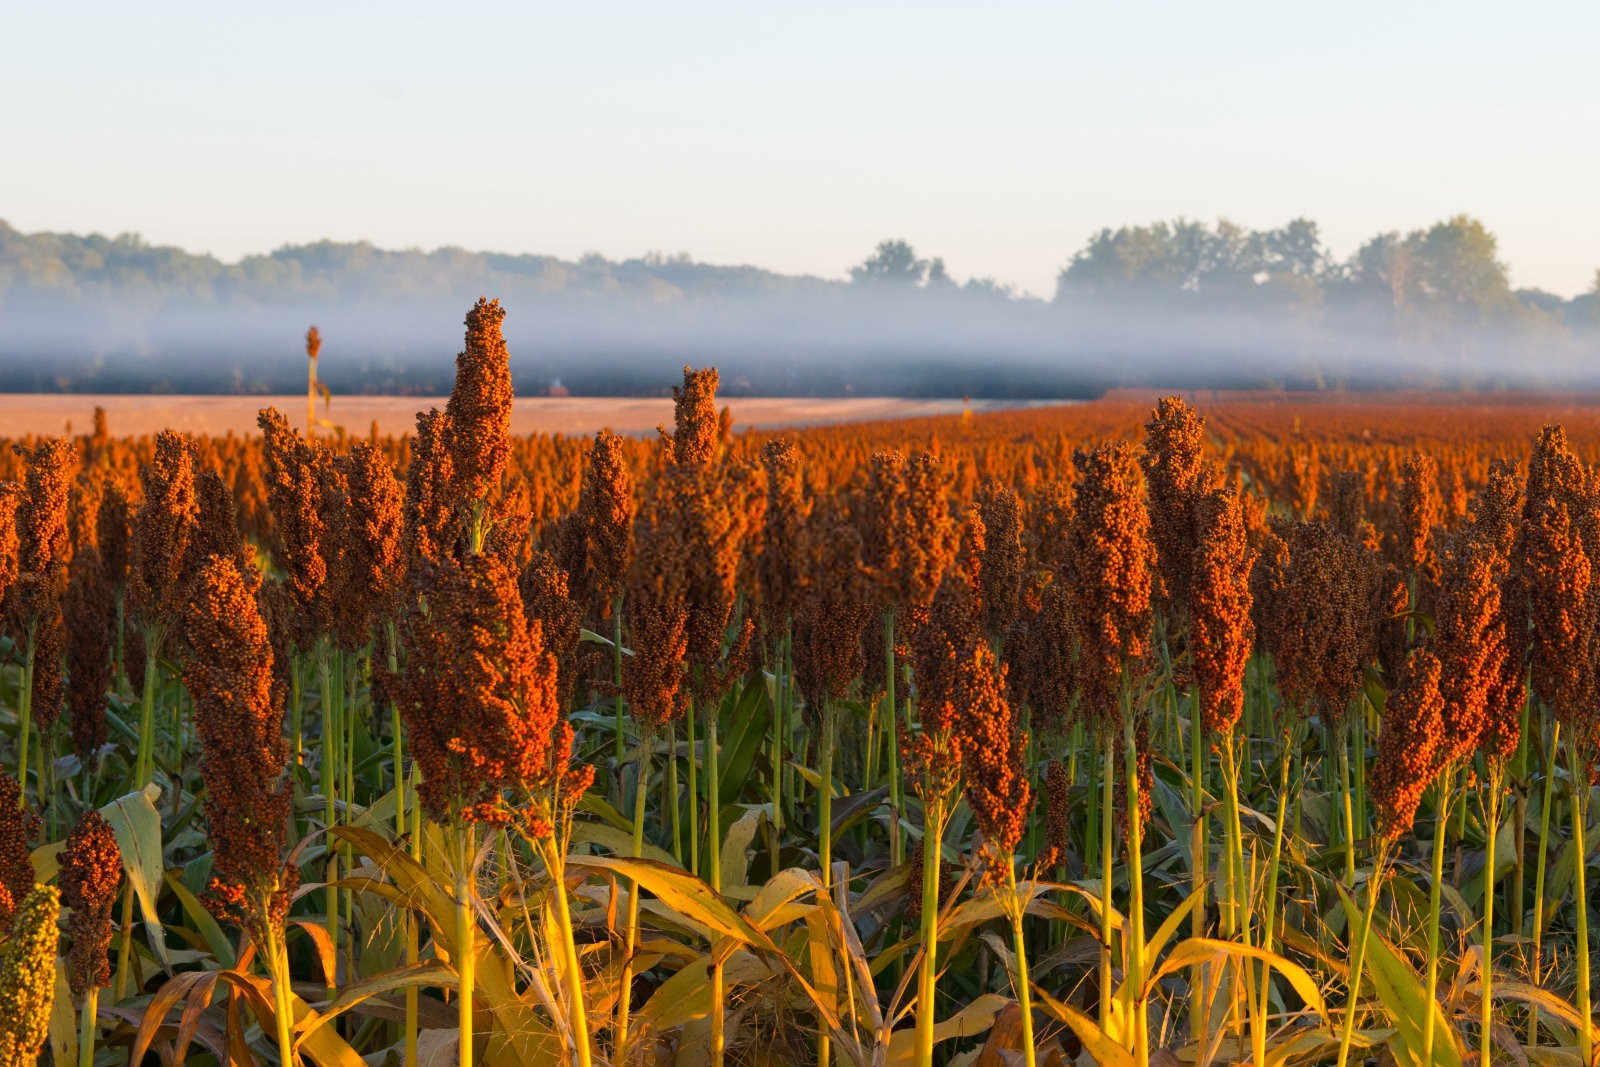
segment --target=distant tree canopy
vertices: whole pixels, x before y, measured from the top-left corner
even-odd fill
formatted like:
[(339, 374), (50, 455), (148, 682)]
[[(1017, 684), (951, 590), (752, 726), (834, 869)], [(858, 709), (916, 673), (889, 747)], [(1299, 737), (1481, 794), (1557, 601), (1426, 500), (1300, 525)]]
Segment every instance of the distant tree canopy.
[[(1316, 222), (1300, 217), (1270, 230), (1181, 218), (1098, 230), (1066, 261), (1049, 302), (983, 276), (958, 280), (942, 256), (924, 256), (904, 238), (886, 238), (842, 280), (699, 262), (686, 254), (652, 253), (626, 260), (484, 253), (458, 248), (385, 250), (366, 242), (315, 241), (229, 262), (126, 235), (25, 234), (0, 222), (0, 389), (259, 391), (295, 387), (295, 341), (309, 320), (323, 324), (332, 345), (326, 373), (336, 390), (427, 391), (440, 388), (460, 311), (482, 294), (499, 295), (513, 311), (522, 375), (579, 392), (632, 391), (688, 358), (722, 363), (730, 392), (1064, 393), (1131, 381), (1140, 358), (1179, 368), (1221, 366), (1241, 384), (1286, 380), (1347, 381), (1357, 365), (1390, 367), (1420, 345), (1463, 366), (1531, 365), (1533, 344), (1577, 365), (1600, 366), (1600, 273), (1591, 292), (1569, 299), (1535, 289), (1512, 289), (1493, 234), (1477, 219), (1462, 214), (1411, 231), (1378, 233), (1341, 260), (1325, 246)], [(1302, 369), (1278, 374), (1284, 360)]]

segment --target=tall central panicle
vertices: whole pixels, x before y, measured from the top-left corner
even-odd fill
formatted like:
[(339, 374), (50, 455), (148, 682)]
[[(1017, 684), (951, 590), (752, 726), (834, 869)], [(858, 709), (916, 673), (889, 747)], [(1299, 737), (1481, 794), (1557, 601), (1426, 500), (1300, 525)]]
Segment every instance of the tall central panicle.
[(278, 410), (271, 408), (260, 411), (257, 421), (264, 434), (263, 458), (269, 505), (273, 522), (273, 551), (296, 609), (297, 647), (307, 649), (330, 628), (332, 608), (328, 590), (330, 541), (325, 492), (330, 458), (325, 450), (306, 443)]
[(183, 682), (194, 698), (196, 723), (202, 751), (201, 772), (206, 786), (203, 807), (214, 858), (212, 891), (217, 900), (250, 928), (255, 936), (265, 939), (269, 927), (280, 927), (297, 880), (295, 868), (283, 861), (291, 804), (290, 784), (284, 773), (288, 750), (283, 734), (283, 708), (274, 701), (273, 658), (266, 626), (253, 593), (232, 557), (211, 556), (195, 576), (193, 601), (186, 615), (186, 641), (193, 654), (184, 661)]
[(805, 493), (799, 453), (792, 440), (778, 439), (767, 442), (761, 457), (767, 477), (767, 498), (758, 563), (762, 625), (768, 640), (782, 635), (786, 624), (794, 615), (804, 574), (804, 535), (811, 504)]
[(498, 300), (480, 298), (465, 318), (466, 333), (464, 350), (457, 356), (455, 384), (445, 409), (452, 430), (450, 441), (456, 499), (461, 506), (468, 509), (487, 500), (498, 489), (507, 464), (513, 392), (508, 351), (501, 332), (505, 313)]
[(1196, 499), (1205, 491), (1204, 420), (1179, 397), (1162, 397), (1146, 425), (1146, 442), (1140, 461), (1146, 476), (1151, 534), (1157, 552), (1160, 580), (1165, 600), (1182, 613), (1187, 607), (1193, 553), (1197, 535), (1194, 524)]
[(341, 646), (352, 651), (366, 642), (375, 627), (393, 617), (399, 606), (404, 570), (401, 539), (404, 492), (390, 462), (378, 448), (366, 442), (356, 444), (344, 466), (344, 495), (338, 514), (342, 552), (333, 594), (335, 627)]
[(715, 367), (696, 370), (684, 365), (682, 387), (673, 387), (674, 405), (674, 431), (671, 437), (672, 458), (674, 463), (682, 467), (701, 468), (712, 465), (722, 453), (721, 422), (715, 403), (719, 380), (718, 372)]
[(1202, 719), (1207, 730), (1215, 735), (1232, 729), (1241, 716), (1244, 698), (1243, 681), (1254, 638), (1250, 576), (1254, 561), (1237, 492), (1231, 489), (1217, 489), (1200, 498), (1194, 512), (1198, 540), (1191, 557), (1192, 572), (1188, 594), (1191, 617), (1191, 647)]
[(133, 558), (129, 592), (133, 617), (146, 629), (164, 628), (181, 615), (186, 591), (185, 574), (191, 540), (196, 536), (199, 514), (192, 454), (185, 436), (168, 430), (157, 435), (152, 461), (142, 472), (144, 499), (134, 519)]
[(1149, 536), (1149, 521), (1140, 486), (1139, 471), (1130, 448), (1124, 444), (1106, 444), (1088, 452), (1078, 451), (1073, 459), (1079, 476), (1065, 558), (1072, 562), (1074, 613), (1081, 633), (1081, 675), (1084, 709), (1091, 721), (1120, 726), (1119, 695), (1124, 667), (1143, 659), (1148, 651), (1152, 622), (1151, 589), (1155, 550)]
[(422, 774), (421, 797), (432, 818), (500, 821), (502, 795), (520, 786), (536, 793), (566, 773), (573, 733), (562, 717), (557, 697), (557, 664), (544, 648), (541, 626), (527, 623), (515, 575), (493, 556), (471, 555), (462, 560), (429, 565), (417, 577), (420, 593), (407, 616), (403, 644), (408, 653), (395, 694)]
[(1442, 669), (1439, 660), (1424, 648), (1411, 652), (1389, 697), (1382, 721), (1372, 779), (1372, 798), (1377, 809), (1380, 836), (1392, 842), (1410, 831), (1422, 795), (1441, 767), (1448, 743), (1442, 718), (1443, 702), (1438, 689)]

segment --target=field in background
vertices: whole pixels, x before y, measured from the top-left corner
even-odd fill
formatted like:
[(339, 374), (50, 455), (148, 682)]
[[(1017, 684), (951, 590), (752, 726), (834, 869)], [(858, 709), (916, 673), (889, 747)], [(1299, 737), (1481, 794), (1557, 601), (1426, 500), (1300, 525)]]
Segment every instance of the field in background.
[[(104, 408), (113, 434), (143, 436), (169, 428), (196, 435), (255, 434), (258, 410), (274, 405), (303, 430), (305, 396), (234, 395), (0, 394), (0, 426), (6, 436), (40, 435), (89, 432), (94, 407)], [(638, 398), (550, 397), (516, 398), (510, 428), (517, 435), (536, 433), (591, 434), (604, 427), (629, 435), (646, 434), (673, 422), (671, 396)], [(960, 414), (965, 403), (960, 399), (906, 399), (887, 397), (854, 398), (736, 398), (728, 400), (737, 426), (767, 429), (886, 419)], [(380, 433), (401, 435), (414, 429), (416, 412), (445, 405), (446, 397), (337, 395), (330, 408), (319, 405), (317, 418), (329, 420), (354, 435), (366, 435), (375, 419)], [(966, 403), (975, 412), (1064, 403), (1060, 401), (974, 400)]]

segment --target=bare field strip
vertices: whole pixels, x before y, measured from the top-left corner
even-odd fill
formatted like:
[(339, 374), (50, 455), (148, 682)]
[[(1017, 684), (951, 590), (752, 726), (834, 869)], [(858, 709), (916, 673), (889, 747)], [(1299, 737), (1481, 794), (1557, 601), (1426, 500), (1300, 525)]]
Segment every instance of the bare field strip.
[[(259, 408), (278, 406), (298, 428), (304, 423), (305, 396), (194, 395), (0, 394), (0, 436), (16, 436), (88, 432), (95, 406), (106, 410), (111, 434), (145, 436), (167, 428), (195, 434), (221, 435), (254, 433)], [(512, 433), (589, 434), (606, 427), (623, 434), (647, 434), (673, 421), (671, 397), (568, 398), (518, 397), (513, 406)], [(956, 414), (964, 408), (962, 399), (842, 398), (763, 398), (728, 399), (737, 428), (768, 428)], [(445, 405), (445, 397), (336, 395), (330, 409), (319, 405), (317, 418), (329, 420), (353, 434), (366, 435), (375, 419), (382, 434), (403, 434), (413, 429), (416, 412)], [(967, 404), (976, 412), (1059, 403), (1064, 401), (974, 400)]]

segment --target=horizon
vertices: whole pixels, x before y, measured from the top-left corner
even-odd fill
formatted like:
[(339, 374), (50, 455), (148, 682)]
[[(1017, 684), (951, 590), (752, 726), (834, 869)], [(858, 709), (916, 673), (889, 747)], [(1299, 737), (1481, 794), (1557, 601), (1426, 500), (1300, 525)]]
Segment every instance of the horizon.
[(956, 278), (991, 277), (1048, 300), (1058, 271), (1099, 227), (1182, 217), (1265, 228), (1301, 215), (1319, 220), (1327, 247), (1342, 258), (1373, 234), (1470, 211), (1495, 230), (1513, 285), (1571, 297), (1589, 289), (1600, 254), (1600, 217), (1587, 206), (1600, 151), (1581, 131), (1600, 127), (1600, 101), (1586, 84), (1585, 43), (1600, 37), (1600, 8), (1545, 1), (1510, 18), (1487, 1), (1454, 8), (1447, 22), (1424, 4), (1362, 4), (1326, 15), (1242, 1), (1198, 12), (1172, 3), (1072, 13), (1015, 2), (980, 14), (954, 8), (827, 10), (775, 15), (705, 1), (669, 12), (628, 4), (601, 13), (509, 10), (451, 22), (347, 8), (314, 17), (239, 17), (184, 3), (133, 13), (97, 3), (69, 13), (39, 9), (0, 16), (9, 39), (29, 42), (0, 71), (0, 92), (41, 103), (0, 113), (0, 138), (25, 148), (30, 165), (0, 171), (0, 213), (21, 231), (128, 233), (230, 262), (291, 244), (365, 240), (382, 249), (443, 249), (628, 259), (656, 252), (837, 280), (887, 235), (944, 258)]

